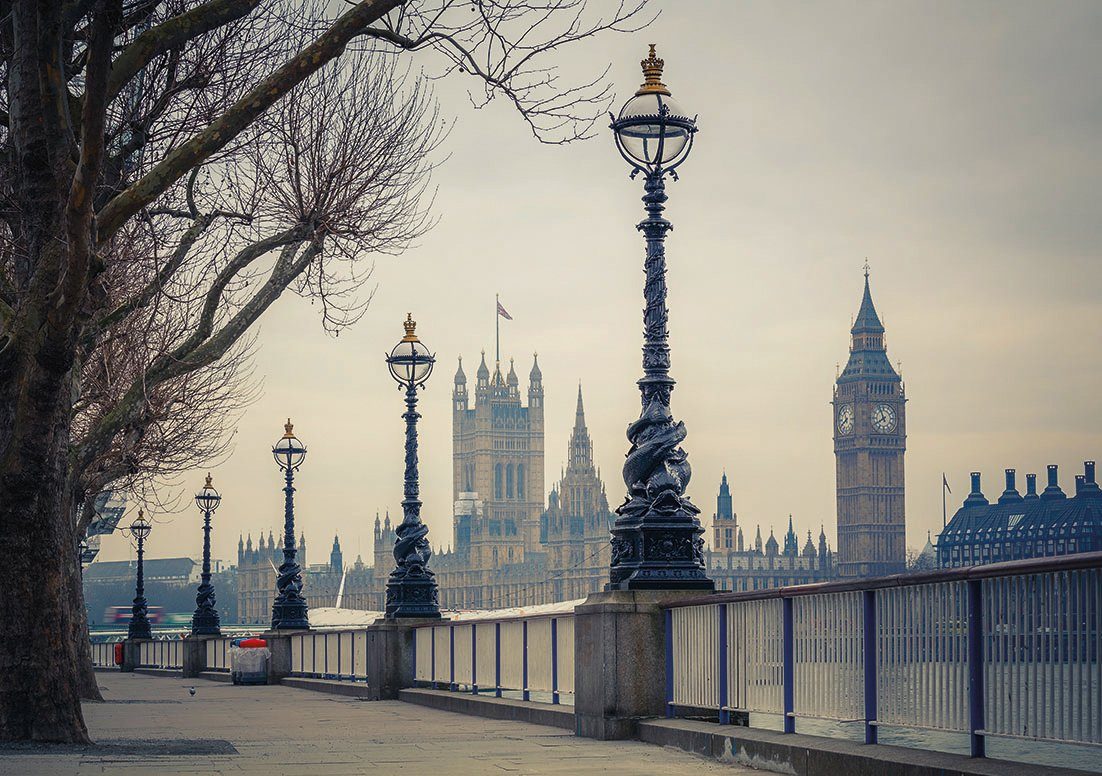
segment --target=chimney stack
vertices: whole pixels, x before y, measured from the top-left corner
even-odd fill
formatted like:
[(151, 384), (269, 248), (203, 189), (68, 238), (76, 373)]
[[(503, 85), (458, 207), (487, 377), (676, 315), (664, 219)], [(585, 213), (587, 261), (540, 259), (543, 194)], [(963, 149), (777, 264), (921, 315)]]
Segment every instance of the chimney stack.
[(1063, 493), (1058, 484), (1058, 467), (1055, 463), (1047, 466), (1048, 480), (1048, 484), (1041, 495), (1041, 499), (1045, 500), (1060, 499), (1066, 498), (1066, 495)]
[(1083, 490), (1085, 482), (1085, 475), (1076, 475), (1075, 480), (1075, 495), (1077, 496), (1081, 494)]
[(1084, 481), (1079, 495), (1095, 497), (1102, 495), (1102, 490), (1096, 482), (1095, 471), (1095, 461), (1089, 460), (1084, 462)]
[(1016, 470), (1012, 468), (1005, 469), (1005, 478), (1006, 486), (1004, 491), (998, 501), (999, 504), (1021, 501), (1023, 497), (1017, 492), (1015, 484)]
[(963, 506), (967, 507), (974, 506), (987, 505), (989, 502), (984, 496), (981, 490), (981, 476), (980, 472), (970, 472), (971, 484), (971, 492), (965, 500)]
[(1036, 489), (1036, 483), (1037, 475), (1032, 473), (1026, 474), (1027, 492), (1024, 498), (1028, 500), (1034, 500), (1039, 498)]

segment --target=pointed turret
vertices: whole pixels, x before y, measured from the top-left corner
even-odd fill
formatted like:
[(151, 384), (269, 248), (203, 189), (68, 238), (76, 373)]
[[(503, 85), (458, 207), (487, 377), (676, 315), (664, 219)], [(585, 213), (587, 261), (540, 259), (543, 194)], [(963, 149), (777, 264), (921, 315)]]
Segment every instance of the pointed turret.
[(755, 552), (759, 555), (763, 553), (763, 545), (761, 532), (759, 524), (756, 530), (756, 535), (755, 539), (754, 548)]
[(507, 384), (512, 388), (516, 388), (519, 384), (519, 380), (515, 370), (514, 359), (510, 358), (509, 363), (510, 365), (507, 377)]
[(802, 552), (803, 557), (810, 559), (815, 559), (817, 554), (812, 539), (812, 535), (810, 530), (807, 531), (807, 539)]
[(476, 390), (483, 391), (488, 388), (489, 384), (490, 373), (486, 363), (485, 351), (483, 350), (481, 354), (481, 361), (476, 373)]
[(533, 364), (529, 376), (530, 383), (542, 382), (542, 373), (538, 363), (538, 353), (533, 353)]
[(734, 519), (732, 499), (727, 476), (725, 472), (723, 472), (717, 498), (717, 506), (716, 517), (722, 519)]
[(742, 553), (744, 552), (744, 538), (743, 531), (741, 527), (737, 528), (737, 552)]
[(246, 546), (246, 552), (252, 553), (253, 549), (253, 544), (251, 536), (251, 532), (248, 536)]
[(592, 442), (589, 435), (585, 419), (582, 389), (579, 382), (575, 422), (570, 439), (568, 469), (582, 468), (591, 469), (593, 465), (593, 457)]
[(818, 552), (820, 559), (825, 560), (827, 553), (827, 545), (824, 526), (821, 523), (821, 530), (818, 542)]
[(857, 317), (851, 329), (851, 334), (883, 334), (885, 330), (877, 313), (871, 295), (868, 266), (866, 264), (864, 279), (864, 289), (861, 303)]
[(766, 542), (765, 549), (766, 556), (775, 556), (778, 554), (779, 544), (776, 539), (773, 531), (771, 528), (769, 537)]
[(462, 358), (461, 354), (458, 358), (458, 365), (457, 370), (454, 376), (454, 384), (457, 386), (466, 386), (466, 376), (462, 364)]
[(338, 574), (343, 573), (343, 556), (339, 542), (339, 537), (335, 534), (330, 557), (330, 570)]
[(838, 379), (839, 384), (862, 379), (873, 379), (899, 381), (899, 376), (887, 357), (884, 336), (885, 330), (875, 308), (871, 294), (868, 269), (866, 264), (862, 301), (856, 318), (851, 329), (851, 339), (850, 356), (844, 369)]
[(790, 513), (789, 518), (788, 529), (784, 541), (784, 555), (794, 557), (799, 554), (799, 550), (798, 539), (794, 531), (792, 515)]

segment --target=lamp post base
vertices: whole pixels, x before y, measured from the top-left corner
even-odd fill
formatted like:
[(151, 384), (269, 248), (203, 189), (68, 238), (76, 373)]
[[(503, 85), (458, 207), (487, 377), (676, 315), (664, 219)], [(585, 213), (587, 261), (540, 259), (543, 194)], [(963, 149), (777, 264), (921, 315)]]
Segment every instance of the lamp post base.
[(689, 590), (714, 591), (714, 581), (708, 578), (704, 563), (700, 526), (695, 519), (645, 519), (617, 524), (611, 529), (612, 557), (609, 582), (604, 590)]
[(195, 636), (221, 636), (220, 619), (217, 612), (201, 612), (197, 610), (193, 616), (191, 635)]
[(306, 630), (310, 627), (307, 614), (308, 610), (307, 603), (303, 599), (291, 600), (278, 600), (273, 604), (272, 625), (272, 630)]
[(385, 618), (389, 620), (411, 618), (434, 619), (440, 618), (438, 588), (434, 576), (415, 576), (405, 575), (398, 577), (392, 574), (386, 589)]

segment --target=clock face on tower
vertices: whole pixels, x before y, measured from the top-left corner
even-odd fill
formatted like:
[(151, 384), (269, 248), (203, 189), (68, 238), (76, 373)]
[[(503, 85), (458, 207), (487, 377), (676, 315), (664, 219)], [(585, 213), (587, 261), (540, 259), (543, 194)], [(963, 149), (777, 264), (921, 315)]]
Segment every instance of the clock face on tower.
[(853, 430), (854, 422), (854, 410), (852, 404), (843, 404), (838, 411), (837, 426), (838, 433), (843, 436), (851, 434)]
[(895, 430), (897, 423), (896, 412), (892, 406), (885, 404), (878, 404), (872, 409), (871, 420), (874, 430), (880, 433), (889, 433)]

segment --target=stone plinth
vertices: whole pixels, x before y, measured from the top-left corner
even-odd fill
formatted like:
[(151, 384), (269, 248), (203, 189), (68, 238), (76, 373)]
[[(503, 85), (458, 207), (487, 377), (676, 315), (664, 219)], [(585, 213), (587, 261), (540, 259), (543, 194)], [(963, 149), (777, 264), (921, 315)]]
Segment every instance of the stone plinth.
[(123, 663), (120, 669), (124, 672), (132, 672), (140, 666), (140, 645), (149, 640), (141, 639), (132, 639), (128, 638), (122, 642), (123, 644)]
[(700, 591), (608, 591), (592, 594), (575, 609), (575, 699), (576, 735), (603, 740), (635, 738), (638, 733), (638, 722), (642, 719), (663, 716), (665, 709), (665, 647), (663, 611), (658, 603), (679, 598), (698, 597)]
[(400, 690), (413, 687), (415, 671), (415, 626), (425, 624), (437, 625), (445, 621), (441, 619), (402, 618), (398, 619), (380, 619), (367, 628), (367, 670), (368, 700), (398, 700)]
[(206, 641), (219, 637), (208, 635), (188, 635), (182, 641), (182, 673), (184, 677), (189, 678), (197, 677), (206, 670)]
[(268, 684), (280, 684), (281, 680), (291, 674), (292, 664), (291, 636), (309, 633), (308, 630), (293, 631), (289, 630), (266, 631), (260, 636), (266, 640), (270, 654), (268, 666)]

